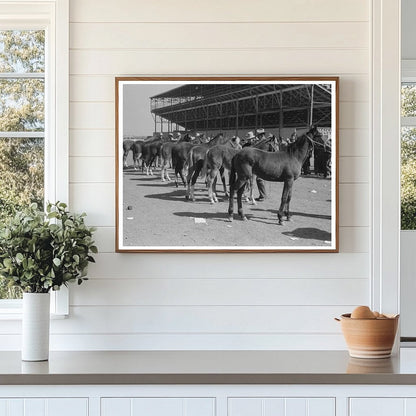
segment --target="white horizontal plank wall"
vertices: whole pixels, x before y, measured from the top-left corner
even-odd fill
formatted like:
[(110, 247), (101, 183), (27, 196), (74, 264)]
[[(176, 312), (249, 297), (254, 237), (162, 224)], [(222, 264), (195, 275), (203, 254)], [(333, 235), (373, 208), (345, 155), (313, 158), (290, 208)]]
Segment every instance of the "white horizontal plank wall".
[[(142, 0), (70, 0), (70, 205), (73, 210), (88, 212), (88, 223), (98, 227), (97, 242), (101, 253), (96, 256), (97, 264), (90, 268), (90, 281), (71, 291), (69, 319), (52, 322), (52, 349), (229, 349), (308, 349), (346, 348), (340, 330), (333, 317), (370, 302), (370, 189), (370, 80), (371, 9), (369, 0), (263, 0), (255, 2), (247, 0), (198, 2), (187, 0), (153, 2)], [(162, 75), (242, 75), (307, 75), (340, 76), (340, 254), (205, 254), (114, 254), (114, 162), (114, 77), (126, 75)], [(18, 342), (19, 325), (2, 325), (2, 331)]]

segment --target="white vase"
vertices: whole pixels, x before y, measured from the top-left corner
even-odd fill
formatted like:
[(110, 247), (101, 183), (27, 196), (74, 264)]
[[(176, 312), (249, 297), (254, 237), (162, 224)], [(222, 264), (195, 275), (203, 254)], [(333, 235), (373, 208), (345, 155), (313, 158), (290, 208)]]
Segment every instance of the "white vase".
[(49, 354), (49, 339), (50, 317), (50, 293), (23, 293), (23, 309), (22, 332), (22, 361), (44, 361), (48, 360)]

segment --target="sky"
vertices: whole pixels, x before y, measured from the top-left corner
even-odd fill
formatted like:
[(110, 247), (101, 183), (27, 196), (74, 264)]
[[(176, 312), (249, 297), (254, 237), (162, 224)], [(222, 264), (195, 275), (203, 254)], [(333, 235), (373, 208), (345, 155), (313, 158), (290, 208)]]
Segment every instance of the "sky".
[(123, 98), (123, 136), (145, 136), (152, 135), (154, 131), (154, 120), (150, 112), (150, 97), (180, 86), (183, 84), (163, 84), (157, 83), (155, 84), (134, 84), (124, 85)]

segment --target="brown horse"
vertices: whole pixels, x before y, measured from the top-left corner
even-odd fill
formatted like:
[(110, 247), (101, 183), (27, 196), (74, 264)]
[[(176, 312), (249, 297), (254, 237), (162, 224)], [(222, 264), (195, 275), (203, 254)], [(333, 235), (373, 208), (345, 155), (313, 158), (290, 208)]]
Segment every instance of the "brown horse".
[(133, 155), (134, 169), (137, 170), (139, 166), (139, 161), (142, 155), (142, 150), (143, 142), (138, 140), (133, 143), (132, 151), (133, 149)]
[(123, 142), (123, 165), (126, 169), (128, 167), (127, 163), (127, 159), (129, 152), (133, 149), (134, 141), (130, 139), (124, 139)]
[(171, 150), (172, 162), (172, 166), (174, 170), (175, 174), (175, 186), (178, 187), (178, 176), (180, 176), (182, 180), (184, 187), (186, 187), (186, 182), (184, 176), (184, 172), (188, 155), (189, 150), (195, 145), (192, 140), (191, 136), (189, 134), (185, 134), (182, 141), (174, 145)]
[[(208, 195), (211, 203), (216, 203), (218, 200), (216, 190), (217, 175), (220, 173), (221, 180), (223, 185), (225, 197), (229, 196), (226, 186), (225, 170), (230, 171), (232, 158), (237, 154), (240, 149), (235, 148), (231, 141), (225, 145), (218, 145), (208, 150), (205, 160), (206, 179), (208, 190)], [(253, 144), (252, 142), (252, 147), (267, 151), (272, 151), (274, 152), (279, 150), (276, 137), (273, 135), (268, 138), (263, 139)], [(255, 203), (254, 199), (251, 201), (246, 197), (247, 202), (251, 202)]]
[(264, 180), (268, 181), (283, 182), (284, 184), (280, 206), (277, 214), (279, 225), (282, 225), (283, 212), (289, 221), (289, 206), (291, 198), (293, 183), (300, 176), (303, 163), (313, 147), (313, 143), (321, 138), (321, 135), (315, 126), (312, 126), (309, 131), (296, 140), (297, 141), (289, 145), (287, 151), (269, 152), (249, 147), (245, 148), (233, 157), (230, 178), (230, 191), (229, 208), (228, 212), (230, 221), (233, 221), (234, 203), (234, 193), (237, 192), (238, 210), (238, 214), (242, 220), (248, 220), (244, 214), (242, 204), (242, 196), (247, 182), (253, 183), (253, 176), (258, 176)]
[(172, 151), (173, 147), (178, 145), (178, 143), (174, 142), (165, 142), (167, 143), (163, 143), (160, 151), (161, 161), (161, 179), (164, 183), (167, 179), (169, 181), (171, 180), (169, 176), (168, 169), (168, 164), (172, 165)]
[(230, 170), (231, 168), (231, 164), (233, 157), (242, 149), (234, 148), (229, 141), (226, 145), (217, 145), (210, 148), (206, 154), (204, 165), (204, 169), (206, 172), (206, 179), (209, 199), (212, 204), (218, 202), (216, 191), (216, 182), (218, 173), (220, 173), (225, 195), (228, 196), (224, 171), (225, 169)]
[(203, 168), (206, 155), (207, 152), (211, 147), (224, 144), (230, 141), (231, 138), (225, 137), (223, 133), (218, 133), (215, 137), (208, 142), (208, 143), (195, 146), (189, 151), (187, 161), (188, 166), (186, 199), (190, 199), (195, 202), (194, 190), (197, 179), (201, 172)]
[(160, 139), (153, 139), (142, 144), (142, 156), (143, 164), (146, 168), (146, 175), (153, 175), (152, 166), (156, 159), (160, 154), (161, 148), (164, 142)]

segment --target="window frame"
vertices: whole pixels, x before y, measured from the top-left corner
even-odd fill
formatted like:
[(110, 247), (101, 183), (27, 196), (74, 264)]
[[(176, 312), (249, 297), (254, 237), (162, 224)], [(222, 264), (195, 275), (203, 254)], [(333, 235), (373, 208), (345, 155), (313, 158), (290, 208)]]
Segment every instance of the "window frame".
[[(44, 132), (45, 148), (45, 201), (69, 202), (69, 0), (0, 0), (0, 30), (15, 30), (34, 29), (45, 30), (46, 34), (45, 47), (45, 128)], [(58, 291), (51, 291), (51, 314), (58, 316), (68, 315), (69, 311), (69, 296), (67, 287), (63, 287)], [(0, 319), (15, 319), (21, 316), (21, 301), (0, 300)]]

